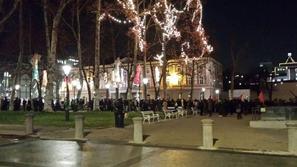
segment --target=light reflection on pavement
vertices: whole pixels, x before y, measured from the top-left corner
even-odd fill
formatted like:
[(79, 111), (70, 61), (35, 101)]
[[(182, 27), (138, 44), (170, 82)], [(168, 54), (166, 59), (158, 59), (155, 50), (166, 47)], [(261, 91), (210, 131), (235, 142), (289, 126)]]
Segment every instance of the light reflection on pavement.
[(174, 166), (179, 167), (197, 167), (201, 166), (206, 167), (237, 167), (235, 166), (262, 167), (296, 167), (297, 161), (297, 157), (272, 156), (251, 154), (245, 154), (222, 152), (197, 151), (195, 150), (181, 150), (164, 148), (132, 146), (126, 145), (102, 144), (92, 142), (88, 142), (81, 147), (77, 142), (67, 141), (36, 140), (38, 141), (32, 141), (10, 145), (0, 147), (0, 166), (19, 166), (24, 167), (28, 166), (32, 167), (36, 166), (63, 167), (80, 167), (78, 166), (87, 167), (102, 167), (106, 166), (123, 167), (129, 166), (138, 167), (159, 167), (170, 167)]

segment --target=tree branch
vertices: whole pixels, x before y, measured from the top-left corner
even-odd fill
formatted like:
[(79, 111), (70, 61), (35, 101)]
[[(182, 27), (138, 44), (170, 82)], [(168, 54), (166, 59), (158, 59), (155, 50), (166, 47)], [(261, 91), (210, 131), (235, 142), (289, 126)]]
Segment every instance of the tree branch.
[(6, 15), (7, 16), (3, 16), (5, 17), (0, 20), (0, 25), (1, 25), (6, 21), (7, 21), (12, 14), (13, 14), (17, 7), (19, 2), (21, 1), (19, 0), (15, 0), (12, 8)]

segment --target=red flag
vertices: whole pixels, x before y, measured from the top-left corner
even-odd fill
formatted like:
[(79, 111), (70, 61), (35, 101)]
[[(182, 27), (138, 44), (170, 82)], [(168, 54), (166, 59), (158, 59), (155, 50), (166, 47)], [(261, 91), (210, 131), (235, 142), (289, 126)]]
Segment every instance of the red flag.
[(139, 63), (136, 68), (136, 72), (134, 77), (133, 84), (138, 85), (140, 85), (140, 79), (141, 71), (141, 67)]
[(265, 100), (265, 97), (263, 91), (260, 91), (258, 98), (260, 103), (264, 104)]

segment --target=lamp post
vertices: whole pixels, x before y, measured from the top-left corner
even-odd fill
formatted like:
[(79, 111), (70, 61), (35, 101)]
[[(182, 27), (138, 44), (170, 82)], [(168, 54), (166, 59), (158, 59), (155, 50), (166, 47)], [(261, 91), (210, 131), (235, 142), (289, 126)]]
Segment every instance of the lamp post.
[(15, 84), (16, 97), (18, 97), (18, 92), (20, 88), (20, 85), (18, 83), (16, 86)]
[(147, 90), (148, 78), (143, 78), (144, 90), (144, 99), (147, 100)]
[(106, 90), (106, 98), (109, 98), (109, 94), (110, 84), (108, 83), (107, 82), (105, 86)]
[(65, 121), (69, 121), (69, 108), (70, 104), (69, 93), (69, 75), (71, 70), (71, 66), (69, 65), (65, 65), (62, 67), (66, 78), (66, 92), (67, 90), (66, 94), (67, 92), (66, 97), (66, 103), (65, 107), (66, 105), (65, 114)]
[(219, 97), (220, 91), (221, 90), (217, 89), (216, 88), (215, 93), (217, 96), (218, 102), (220, 99), (220, 95)]
[(206, 89), (204, 87), (200, 90), (202, 90), (202, 99), (206, 98), (205, 97), (205, 93)]

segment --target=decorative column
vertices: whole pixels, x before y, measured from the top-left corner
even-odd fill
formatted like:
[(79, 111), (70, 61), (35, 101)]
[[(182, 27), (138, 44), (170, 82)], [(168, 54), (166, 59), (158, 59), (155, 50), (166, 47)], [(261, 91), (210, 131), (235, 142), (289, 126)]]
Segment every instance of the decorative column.
[(84, 137), (84, 116), (82, 114), (79, 114), (75, 115), (75, 138), (78, 139), (83, 139)]
[(30, 113), (26, 114), (25, 122), (25, 126), (26, 130), (25, 128), (25, 132), (28, 136), (28, 134), (33, 134), (33, 129), (34, 131), (33, 124), (33, 120), (34, 114), (33, 113)]
[(288, 151), (291, 153), (297, 154), (297, 123), (287, 123), (286, 125), (288, 129)]
[(210, 119), (204, 119), (200, 121), (202, 122), (202, 123), (203, 137), (202, 135), (203, 139), (203, 146), (199, 148), (206, 149), (215, 149), (213, 145), (213, 127), (214, 123), (213, 123), (214, 121)]
[(136, 117), (131, 120), (133, 120), (134, 128), (134, 132), (133, 143), (140, 144), (144, 143), (143, 140), (143, 118), (141, 117)]

